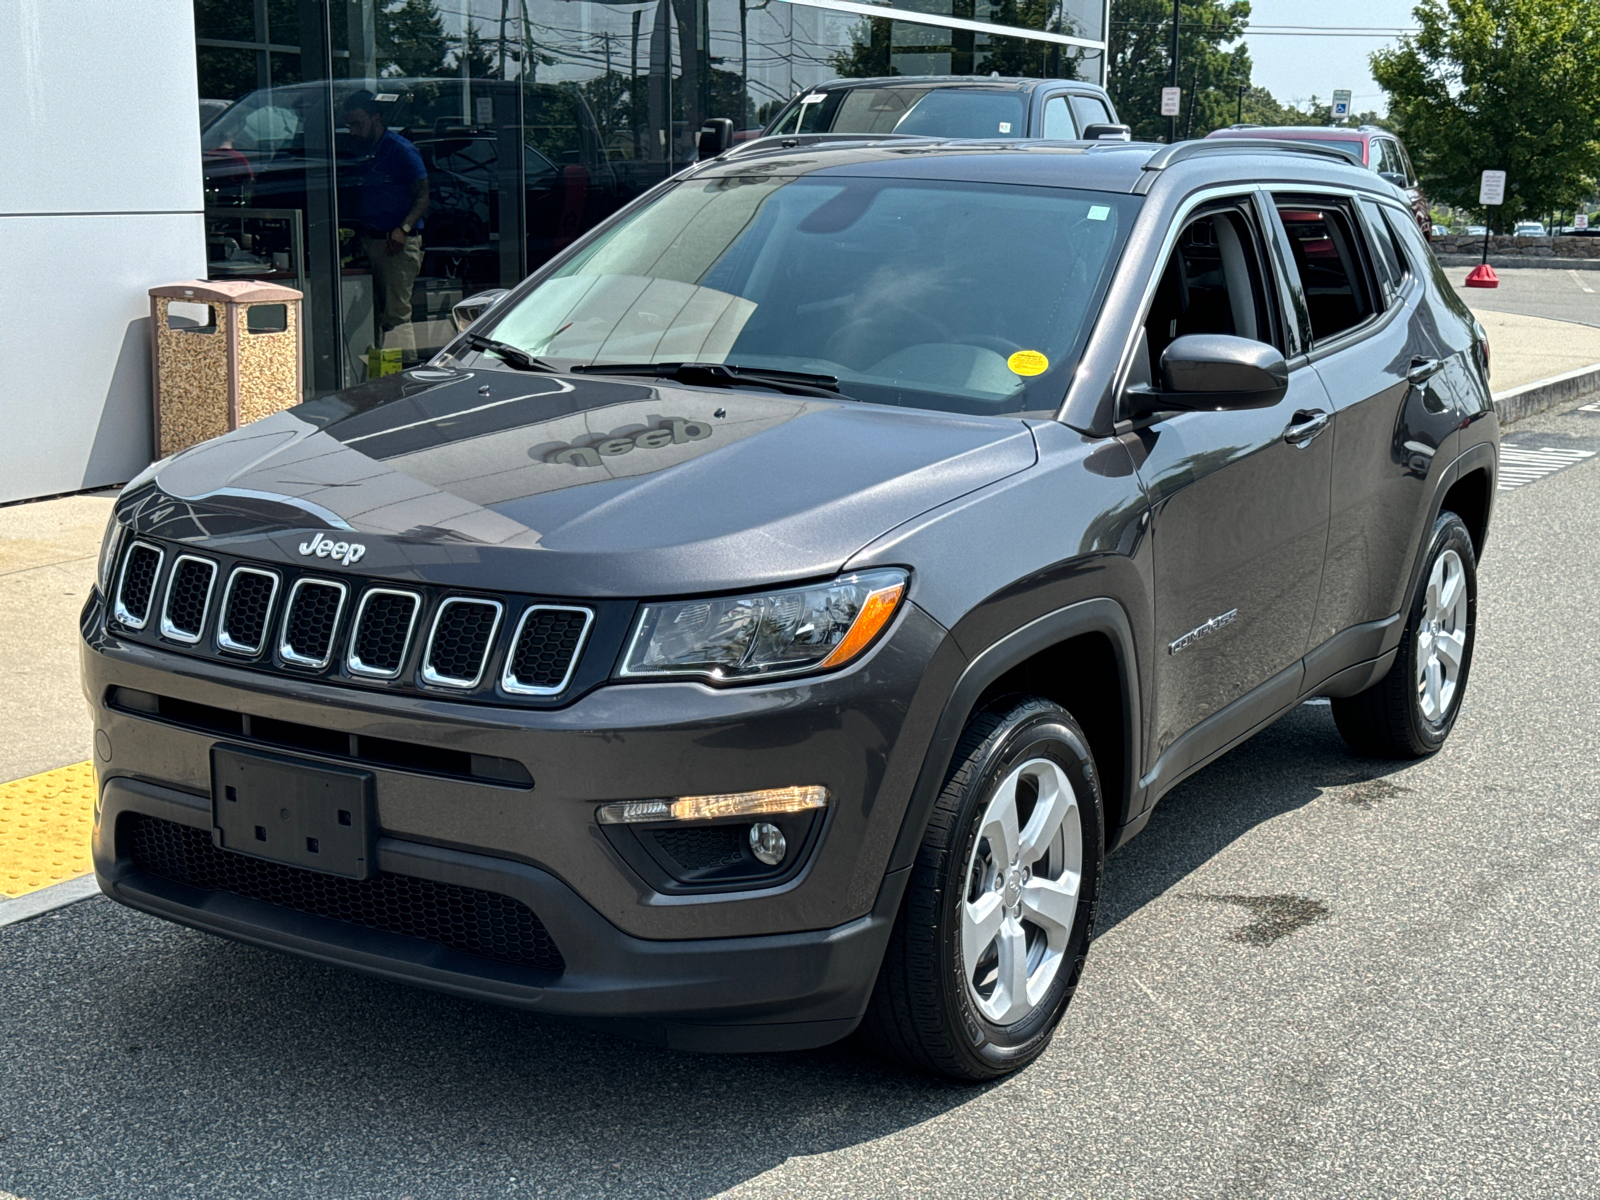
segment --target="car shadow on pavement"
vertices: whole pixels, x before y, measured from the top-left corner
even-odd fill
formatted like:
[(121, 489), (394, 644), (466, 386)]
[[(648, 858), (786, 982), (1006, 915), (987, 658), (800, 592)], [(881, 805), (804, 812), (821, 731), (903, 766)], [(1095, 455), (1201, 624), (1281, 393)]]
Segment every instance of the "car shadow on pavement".
[[(817, 1052), (762, 1056), (708, 1056), (668, 1052), (531, 1015), (418, 990), (207, 936), (96, 899), (9, 929), (0, 945), (0, 1044), (5, 1062), (0, 1093), (0, 1191), (28, 1198), (63, 1196), (425, 1198), (502, 1195), (708, 1197), (769, 1171), (790, 1159), (871, 1143), (984, 1096), (989, 1089), (958, 1086), (881, 1063), (853, 1041)], [(1326, 708), (1306, 707), (1191, 779), (1164, 800), (1146, 831), (1111, 861), (1101, 931), (1152, 901), (1256, 826), (1325, 794), (1382, 795), (1398, 765), (1354, 758), (1342, 746)]]
[(1327, 705), (1306, 704), (1292, 710), (1280, 720), (1178, 786), (1159, 801), (1146, 829), (1109, 860), (1096, 933), (1103, 934), (1153, 901), (1257, 826), (1328, 795), (1340, 804), (1366, 809), (1402, 795), (1408, 790), (1391, 778), (1413, 763), (1365, 758), (1352, 752), (1341, 739)]

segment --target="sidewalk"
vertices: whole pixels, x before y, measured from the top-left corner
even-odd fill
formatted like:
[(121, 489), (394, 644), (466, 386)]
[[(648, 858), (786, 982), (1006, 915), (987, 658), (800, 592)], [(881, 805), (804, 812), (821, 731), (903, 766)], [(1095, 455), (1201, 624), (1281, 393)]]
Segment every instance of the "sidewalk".
[[(78, 679), (78, 614), (93, 585), (100, 542), (115, 494), (107, 492), (0, 507), (0, 758), (0, 913), (6, 900), (83, 874), (90, 869), (87, 844), (94, 793), (89, 761), (92, 733)], [(1473, 307), (1490, 336), (1495, 393), (1600, 362), (1600, 328)]]

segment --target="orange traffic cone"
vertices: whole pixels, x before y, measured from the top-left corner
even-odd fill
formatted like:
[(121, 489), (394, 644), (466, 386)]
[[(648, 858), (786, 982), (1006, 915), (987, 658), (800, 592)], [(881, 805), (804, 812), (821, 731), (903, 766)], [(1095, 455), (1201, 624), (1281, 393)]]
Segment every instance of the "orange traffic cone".
[(1485, 261), (1470, 271), (1465, 280), (1465, 286), (1475, 288), (1496, 288), (1498, 284), (1498, 278), (1492, 267)]

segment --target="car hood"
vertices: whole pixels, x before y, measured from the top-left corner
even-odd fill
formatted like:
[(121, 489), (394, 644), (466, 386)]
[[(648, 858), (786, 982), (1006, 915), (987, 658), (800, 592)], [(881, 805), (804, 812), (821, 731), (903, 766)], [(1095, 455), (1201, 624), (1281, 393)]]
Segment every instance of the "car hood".
[(290, 409), (177, 455), (126, 492), (123, 518), (149, 534), (208, 544), (242, 556), (304, 563), (322, 540), (362, 545), (360, 573), (569, 596), (649, 596), (735, 589), (832, 574), (869, 540), (940, 504), (1027, 468), (1037, 459), (1033, 437), (1020, 419), (963, 416), (762, 392), (739, 392), (579, 376), (420, 368)]

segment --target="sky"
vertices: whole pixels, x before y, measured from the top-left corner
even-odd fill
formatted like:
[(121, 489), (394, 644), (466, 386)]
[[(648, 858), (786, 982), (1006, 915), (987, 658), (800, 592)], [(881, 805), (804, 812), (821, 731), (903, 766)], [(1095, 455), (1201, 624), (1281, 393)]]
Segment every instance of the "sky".
[[(1319, 35), (1309, 30), (1289, 36), (1247, 35), (1253, 66), (1253, 83), (1265, 87), (1283, 104), (1307, 100), (1314, 94), (1326, 103), (1335, 89), (1346, 88), (1353, 92), (1352, 106), (1357, 113), (1371, 109), (1383, 114), (1387, 108), (1384, 94), (1371, 75), (1367, 59), (1370, 52), (1395, 43), (1395, 33), (1378, 36), (1332, 36), (1332, 29)], [(1320, 3), (1313, 0), (1251, 0), (1251, 26), (1382, 27), (1389, 30), (1416, 28), (1411, 12), (1417, 0), (1342, 0), (1338, 3)]]

